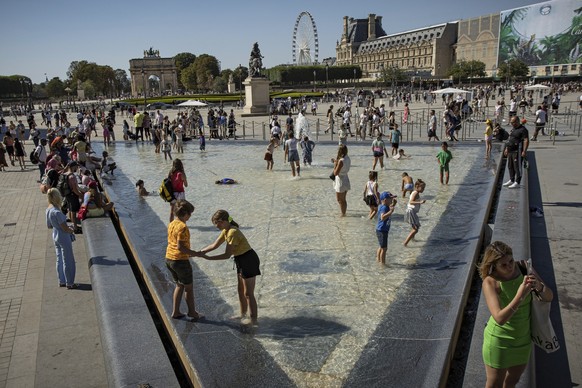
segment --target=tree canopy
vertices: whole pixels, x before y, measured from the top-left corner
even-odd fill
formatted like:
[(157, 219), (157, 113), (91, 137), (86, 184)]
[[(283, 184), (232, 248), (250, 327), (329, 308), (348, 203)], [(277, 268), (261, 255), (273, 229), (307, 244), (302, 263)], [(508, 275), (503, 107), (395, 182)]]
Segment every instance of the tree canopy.
[(472, 60), (468, 61), (462, 60), (456, 63), (449, 68), (448, 75), (454, 79), (482, 77), (487, 76), (485, 71), (486, 65), (484, 62), (477, 60)]
[(515, 77), (524, 77), (529, 75), (529, 67), (523, 62), (517, 59), (511, 59), (511, 60), (503, 62), (499, 65), (497, 74), (499, 78), (507, 78), (511, 79)]

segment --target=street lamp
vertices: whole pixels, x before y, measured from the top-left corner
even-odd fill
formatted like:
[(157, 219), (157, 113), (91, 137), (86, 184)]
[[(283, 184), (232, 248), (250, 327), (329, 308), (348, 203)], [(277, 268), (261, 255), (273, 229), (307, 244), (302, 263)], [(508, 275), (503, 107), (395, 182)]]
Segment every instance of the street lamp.
[(329, 92), (328, 79), (328, 73), (329, 65), (327, 62), (325, 66), (326, 74), (326, 100), (329, 96)]
[(241, 109), (242, 107), (242, 66), (243, 65), (239, 64), (239, 102)]
[(316, 85), (316, 70), (313, 70), (314, 82), (313, 90), (315, 93)]

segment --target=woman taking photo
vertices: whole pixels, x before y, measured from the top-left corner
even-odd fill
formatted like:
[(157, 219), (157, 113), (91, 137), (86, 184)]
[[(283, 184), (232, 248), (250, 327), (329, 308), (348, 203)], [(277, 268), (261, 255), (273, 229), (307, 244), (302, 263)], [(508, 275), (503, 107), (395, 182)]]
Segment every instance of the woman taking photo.
[(525, 369), (529, 359), (532, 345), (530, 323), (531, 297), (539, 297), (541, 301), (550, 302), (553, 298), (553, 293), (543, 282), (537, 273), (532, 269), (530, 275), (525, 275), (513, 258), (512, 249), (506, 244), (496, 240), (487, 247), (480, 269), (480, 274), (483, 281), (483, 291), (491, 316), (485, 328), (482, 352), (485, 365), (487, 378), (486, 387), (515, 387)]
[(339, 204), (342, 217), (346, 215), (347, 207), (347, 192), (351, 189), (348, 175), (351, 165), (351, 160), (348, 155), (348, 150), (347, 146), (342, 144), (338, 148), (337, 158), (331, 160), (334, 165), (333, 175), (335, 176), (334, 185), (334, 189), (336, 193), (336, 199)]
[(74, 282), (76, 270), (74, 254), (73, 253), (72, 241), (74, 240), (74, 230), (67, 225), (66, 218), (60, 207), (62, 200), (60, 193), (56, 188), (50, 188), (47, 193), (47, 197), (49, 206), (46, 210), (46, 217), (47, 227), (52, 230), (52, 235), (57, 256), (56, 265), (59, 287), (67, 287), (67, 289), (75, 289), (79, 287)]

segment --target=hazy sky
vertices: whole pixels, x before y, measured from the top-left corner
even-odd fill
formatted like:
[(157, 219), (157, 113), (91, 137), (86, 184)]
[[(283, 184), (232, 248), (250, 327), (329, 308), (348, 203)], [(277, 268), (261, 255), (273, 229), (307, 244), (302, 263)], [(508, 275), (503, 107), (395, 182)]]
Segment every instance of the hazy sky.
[(56, 0), (49, 2), (37, 0), (5, 0), (2, 5), (2, 53), (0, 59), (0, 75), (18, 74), (27, 76), (37, 83), (56, 76), (64, 80), (71, 61), (82, 60), (128, 70), (130, 59), (143, 57), (143, 51), (152, 47), (163, 57), (171, 57), (181, 52), (214, 55), (221, 63), (221, 69), (235, 68), (241, 63), (247, 67), (252, 44), (258, 41), (265, 68), (292, 61), (292, 39), (295, 22), (302, 11), (308, 11), (315, 19), (319, 40), (319, 60), (328, 57), (335, 57), (335, 44), (341, 38), (343, 17), (366, 18), (370, 12), (383, 17), (383, 28), (389, 34), (491, 13), (537, 3), (525, 0), (486, 1), (480, 0), (420, 0), (414, 1), (340, 0), (326, 1), (310, 0), (204, 1), (168, 0), (164, 1), (142, 0), (118, 1)]

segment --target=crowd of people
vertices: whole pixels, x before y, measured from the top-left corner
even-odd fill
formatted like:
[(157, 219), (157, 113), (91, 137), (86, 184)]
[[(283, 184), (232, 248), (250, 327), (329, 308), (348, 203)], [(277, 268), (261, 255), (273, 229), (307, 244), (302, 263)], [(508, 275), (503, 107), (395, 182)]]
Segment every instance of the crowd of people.
[[(32, 140), (34, 147), (32, 153), (38, 164), (40, 189), (47, 194), (48, 207), (46, 213), (47, 226), (52, 229), (57, 259), (58, 286), (75, 289), (75, 264), (72, 248), (75, 234), (82, 232), (79, 216), (88, 217), (100, 216), (114, 207), (101, 192), (95, 178), (97, 173), (113, 175), (116, 167), (105, 150), (99, 158), (91, 149), (91, 138), (99, 137), (96, 127), (101, 122), (103, 143), (108, 146), (115, 141), (115, 110), (107, 112), (96, 109), (77, 112), (75, 125), (71, 125), (65, 111), (42, 115), (47, 131), (46, 138), (41, 137), (33, 118), (27, 120), (30, 139), (25, 139), (26, 128), (20, 119), (17, 125), (10, 122), (0, 146), (0, 169), (18, 163), (22, 170), (26, 167), (25, 141)], [(188, 260), (191, 256), (211, 260), (224, 260), (234, 256), (237, 270), (240, 318), (258, 322), (258, 308), (254, 293), (256, 275), (261, 275), (259, 257), (226, 210), (218, 210), (210, 221), (221, 231), (216, 241), (197, 251), (190, 248), (190, 234), (186, 224), (195, 208), (184, 196), (188, 183), (184, 166), (179, 158), (172, 159), (171, 150), (182, 154), (184, 137), (199, 138), (201, 150), (205, 146), (204, 123), (201, 113), (195, 109), (180, 112), (174, 120), (159, 112), (128, 110), (123, 123), (123, 140), (128, 141), (152, 141), (154, 150), (173, 160), (169, 176), (174, 191), (170, 207), (166, 266), (176, 284), (173, 298), (172, 317), (178, 319), (187, 316), (197, 321), (204, 316), (195, 309), (192, 268)], [(515, 356), (518, 339), (497, 335), (508, 328), (507, 324), (524, 325), (529, 294), (534, 290), (550, 301), (553, 295), (536, 274), (522, 275), (513, 261), (510, 247), (494, 243), (488, 247), (481, 268), (485, 294), (492, 316), (485, 333), (484, 359), (489, 381), (517, 381), (525, 366), (530, 350), (519, 350), (520, 356)], [(369, 208), (368, 219), (376, 219), (375, 229), (378, 241), (376, 262), (385, 263), (392, 216), (396, 210), (397, 196), (379, 189), (377, 167), (384, 169), (384, 157), (389, 155), (382, 137), (389, 137), (392, 158), (402, 160), (410, 157), (399, 147), (401, 134), (393, 111), (386, 112), (384, 104), (376, 108), (371, 98), (360, 115), (355, 130), (360, 140), (371, 138), (372, 167), (363, 193), (364, 201)], [(508, 106), (510, 127), (505, 151), (511, 179), (503, 185), (513, 189), (519, 187), (521, 178), (521, 160), (525, 155), (530, 140), (536, 140), (540, 131), (543, 135), (549, 109), (559, 111), (559, 94), (546, 98), (536, 111), (535, 133), (531, 138), (517, 112), (532, 114), (531, 95), (521, 89), (517, 89)], [(302, 101), (302, 105), (281, 103), (287, 113), (284, 130), (275, 115), (270, 124), (271, 136), (264, 155), (268, 171), (273, 169), (275, 151), (282, 143), (285, 162), (289, 162), (294, 177), (301, 175), (301, 161), (304, 167), (312, 163), (315, 145), (307, 131), (297, 131), (293, 113), (304, 116), (307, 109), (317, 115), (317, 105)], [(348, 98), (337, 113), (331, 105), (327, 113), (328, 126), (325, 132), (334, 132), (336, 116), (341, 123), (337, 128), (339, 135), (337, 155), (331, 159), (333, 166), (331, 177), (341, 217), (347, 214), (347, 194), (351, 189), (349, 176), (351, 161), (348, 151), (348, 135), (352, 135), (352, 101)], [(444, 98), (445, 108), (442, 118), (449, 141), (457, 141), (460, 124), (467, 115), (478, 114), (496, 92), (485, 88), (478, 92), (473, 102)], [(426, 200), (421, 198), (427, 183), (403, 173), (401, 179), (402, 198), (408, 197), (404, 220), (411, 229), (402, 245), (407, 246), (420, 230), (419, 210)], [(221, 108), (209, 110), (206, 118), (210, 139), (236, 138), (236, 121), (232, 110), (228, 113)], [(491, 140), (502, 132), (505, 104), (501, 97), (495, 107), (495, 117), (487, 118), (485, 124), (486, 158), (491, 155)], [(453, 158), (447, 142), (442, 142), (440, 151), (436, 156), (441, 184), (449, 184), (449, 166)], [(431, 109), (427, 132), (428, 140), (440, 141), (436, 134), (436, 111)], [(149, 194), (141, 180), (136, 183), (138, 194), (144, 196)], [(410, 96), (405, 96), (403, 123), (409, 119), (408, 103)], [(227, 246), (224, 253), (214, 256), (207, 254), (223, 245)], [(182, 313), (179, 302), (185, 297), (188, 313)], [(230, 180), (221, 184), (229, 184), (237, 182)], [(523, 91), (522, 98), (516, 96)]]

